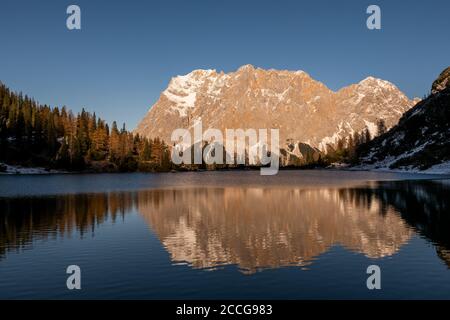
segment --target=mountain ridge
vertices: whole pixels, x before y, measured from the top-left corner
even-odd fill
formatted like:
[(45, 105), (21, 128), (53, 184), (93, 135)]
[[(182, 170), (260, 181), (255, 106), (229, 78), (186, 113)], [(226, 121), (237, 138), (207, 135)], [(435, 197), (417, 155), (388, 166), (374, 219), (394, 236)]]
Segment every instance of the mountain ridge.
[(168, 86), (161, 94), (158, 100), (149, 110), (134, 132), (147, 137), (159, 137), (170, 143), (171, 132), (177, 128), (190, 128), (195, 120), (202, 120), (204, 129), (211, 128), (223, 129), (252, 128), (278, 128), (280, 132), (280, 144), (290, 141), (307, 144), (324, 152), (339, 140), (368, 127), (372, 136), (376, 135), (376, 121), (383, 118), (388, 128), (395, 125), (402, 114), (415, 104), (417, 100), (411, 100), (390, 82), (370, 76), (355, 84), (349, 85), (334, 91), (302, 70), (294, 71), (256, 68), (251, 65), (245, 65), (233, 72), (226, 73), (222, 71), (197, 69), (185, 75), (172, 78)]
[(359, 167), (370, 169), (387, 169), (416, 170), (420, 171), (427, 170), (431, 173), (450, 172), (450, 67), (447, 67), (433, 83), (430, 95), (404, 114), (400, 119), (398, 124), (389, 131), (364, 146), (360, 155)]

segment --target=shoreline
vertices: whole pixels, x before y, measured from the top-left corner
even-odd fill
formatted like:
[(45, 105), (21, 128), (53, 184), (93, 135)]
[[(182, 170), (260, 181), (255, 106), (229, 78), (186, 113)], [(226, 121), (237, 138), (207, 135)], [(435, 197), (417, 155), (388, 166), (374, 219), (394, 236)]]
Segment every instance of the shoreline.
[[(0, 176), (11, 176), (15, 175), (19, 176), (30, 175), (57, 175), (66, 174), (70, 175), (93, 174), (116, 174), (139, 173), (161, 173), (206, 172), (217, 172), (252, 171), (256, 171), (260, 169), (260, 167), (245, 167), (229, 168), (207, 169), (174, 169), (167, 171), (133, 171), (129, 172), (111, 171), (105, 171), (101, 172), (92, 170), (78, 171), (71, 171), (51, 169), (40, 167), (29, 167), (10, 165), (1, 162), (0, 165), (7, 168), (4, 172), (0, 172)], [(425, 170), (409, 169), (390, 169), (385, 167), (365, 166), (351, 166), (343, 164), (333, 165), (326, 167), (314, 167), (310, 166), (300, 167), (294, 167), (290, 166), (284, 167), (280, 167), (278, 171), (293, 171), (316, 170), (345, 171), (357, 171), (393, 173), (402, 173), (430, 175), (437, 175), (441, 176), (450, 175), (450, 162), (445, 162), (431, 167)]]

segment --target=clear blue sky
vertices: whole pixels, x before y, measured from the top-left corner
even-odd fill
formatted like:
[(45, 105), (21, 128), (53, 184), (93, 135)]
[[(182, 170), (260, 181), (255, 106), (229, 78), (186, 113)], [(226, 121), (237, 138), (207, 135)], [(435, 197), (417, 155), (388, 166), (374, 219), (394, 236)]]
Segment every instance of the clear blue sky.
[[(110, 121), (126, 122), (131, 130), (164, 90), (172, 76), (189, 73), (192, 69), (209, 68), (230, 72), (247, 63), (258, 67), (296, 70), (301, 69), (335, 90), (371, 75), (392, 81), (410, 97), (422, 96), (429, 91), (431, 83), (442, 70), (450, 64), (450, 40), (448, 34), (450, 27), (450, 0), (413, 1), (317, 0), (313, 1), (253, 0), (112, 1), (100, 0), (28, 0), (0, 0), (0, 80), (10, 87), (34, 97), (40, 102), (56, 106), (66, 105), (77, 112), (83, 107)], [(71, 4), (80, 5), (82, 12), (82, 31), (69, 31), (66, 27), (66, 7)], [(371, 31), (366, 28), (366, 8), (371, 4), (378, 4), (382, 11), (382, 30)]]

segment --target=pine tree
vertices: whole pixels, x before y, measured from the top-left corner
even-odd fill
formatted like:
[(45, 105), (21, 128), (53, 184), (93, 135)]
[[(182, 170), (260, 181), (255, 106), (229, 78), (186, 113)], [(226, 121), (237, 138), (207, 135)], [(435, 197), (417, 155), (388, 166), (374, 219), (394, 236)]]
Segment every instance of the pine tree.
[(140, 155), (140, 160), (143, 161), (150, 161), (152, 156), (151, 147), (149, 142), (148, 139), (144, 139), (143, 147), (141, 152)]
[(69, 146), (65, 140), (61, 145), (60, 149), (59, 149), (55, 159), (57, 168), (61, 168), (66, 169), (71, 168), (72, 164), (71, 163), (71, 159), (69, 150)]
[(370, 142), (372, 138), (369, 130), (367, 126), (366, 126), (363, 132), (364, 139), (364, 143)]
[(377, 135), (380, 136), (384, 134), (385, 132), (386, 134), (387, 128), (385, 122), (385, 120), (383, 119), (379, 119), (377, 122)]
[(117, 123), (114, 121), (112, 125), (109, 142), (109, 157), (110, 161), (115, 162), (119, 159), (120, 143), (120, 134), (117, 127)]
[(48, 152), (51, 156), (52, 155), (56, 152), (57, 148), (57, 139), (55, 125), (53, 115), (52, 113), (48, 113), (46, 125), (46, 130), (47, 144)]

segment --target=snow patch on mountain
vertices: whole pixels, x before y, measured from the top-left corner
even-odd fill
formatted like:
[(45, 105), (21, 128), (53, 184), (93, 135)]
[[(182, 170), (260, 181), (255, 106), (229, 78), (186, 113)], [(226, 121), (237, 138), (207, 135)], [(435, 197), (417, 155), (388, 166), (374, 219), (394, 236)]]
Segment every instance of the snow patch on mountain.
[(378, 132), (377, 125), (371, 121), (363, 120), (366, 126), (367, 127), (372, 138), (376, 136), (377, 136)]
[(163, 93), (167, 98), (175, 104), (171, 109), (179, 112), (180, 116), (187, 116), (188, 110), (190, 108), (194, 108), (195, 106), (198, 91), (204, 84), (206, 80), (212, 78), (212, 79), (217, 78), (212, 74), (215, 74), (215, 70), (196, 70), (184, 76), (178, 76), (172, 79), (167, 89)]
[(318, 149), (323, 152), (326, 153), (328, 148), (328, 146), (335, 146), (340, 139), (346, 138), (352, 136), (355, 131), (352, 127), (349, 122), (345, 121), (341, 121), (337, 127), (336, 131), (332, 136), (328, 136), (322, 139), (319, 144)]
[[(359, 167), (363, 169), (389, 169), (391, 165), (392, 165), (399, 160), (405, 158), (410, 157), (419, 152), (423, 150), (429, 143), (430, 142), (427, 142), (419, 146), (400, 155), (395, 156), (389, 156), (380, 161), (377, 162), (373, 164), (366, 164), (361, 166), (357, 166), (355, 167)], [(373, 151), (361, 159), (363, 162), (366, 161), (370, 161), (371, 158), (375, 155), (375, 151)], [(407, 168), (403, 168), (406, 170), (410, 170), (414, 168), (409, 167)]]

